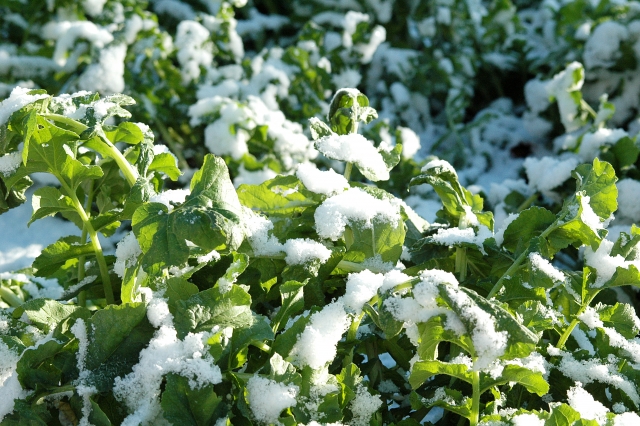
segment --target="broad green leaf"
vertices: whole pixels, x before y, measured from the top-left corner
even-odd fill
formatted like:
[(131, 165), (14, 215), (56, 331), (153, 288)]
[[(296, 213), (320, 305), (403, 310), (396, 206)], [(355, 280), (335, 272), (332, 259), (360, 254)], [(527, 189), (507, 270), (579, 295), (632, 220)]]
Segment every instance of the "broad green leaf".
[(581, 415), (567, 404), (559, 404), (551, 407), (550, 414), (549, 418), (545, 421), (544, 426), (573, 426), (575, 422), (580, 419)]
[(66, 305), (59, 302), (47, 299), (33, 299), (26, 302), (13, 312), (13, 318), (19, 318), (25, 315), (32, 324), (46, 334), (52, 330), (62, 321), (78, 310), (85, 309), (72, 305)]
[[(97, 368), (104, 364), (106, 360), (110, 358), (127, 339), (133, 330), (142, 322), (146, 322), (146, 308), (144, 304), (140, 303), (130, 303), (121, 305), (110, 305), (103, 309), (96, 312), (91, 319), (87, 327), (87, 330), (90, 342), (87, 352), (86, 361), (86, 369), (92, 370)], [(117, 328), (113, 326), (117, 324)]]
[(181, 300), (186, 300), (199, 292), (198, 287), (188, 281), (183, 277), (170, 277), (165, 281), (166, 289), (164, 295), (168, 300), (169, 304), (174, 304)]
[(177, 166), (175, 156), (169, 153), (161, 153), (153, 156), (153, 160), (149, 166), (148, 170), (154, 172), (160, 172), (166, 174), (172, 181), (176, 181), (182, 173)]
[(223, 293), (216, 287), (198, 293), (185, 300), (177, 301), (173, 310), (175, 326), (179, 337), (183, 338), (190, 332), (211, 331), (215, 326), (236, 328), (247, 327), (254, 323), (250, 307), (251, 303), (251, 297), (244, 289), (234, 284), (229, 291)]
[(281, 306), (271, 321), (273, 330), (274, 332), (278, 332), (291, 317), (301, 312), (304, 308), (304, 296), (303, 298), (305, 284), (295, 281), (287, 281), (279, 286), (279, 290), (281, 297)]
[(300, 213), (310, 207), (315, 207), (319, 204), (321, 197), (307, 190), (295, 175), (290, 175), (286, 176), (280, 175), (259, 185), (250, 185), (244, 184), (239, 187), (237, 192), (241, 204), (254, 210), (270, 216), (283, 217), (290, 217), (296, 213)]
[(178, 425), (208, 426), (214, 424), (217, 419), (221, 416), (226, 408), (222, 403), (222, 398), (216, 394), (212, 385), (207, 385), (193, 389), (189, 384), (190, 379), (171, 373), (166, 375), (166, 386), (162, 394), (161, 403), (164, 418), (172, 424), (177, 426)]
[(515, 313), (522, 319), (523, 325), (533, 332), (539, 334), (546, 330), (553, 328), (554, 318), (549, 314), (549, 310), (538, 300), (528, 300), (523, 303), (519, 303)]
[(505, 366), (498, 378), (494, 378), (487, 374), (481, 374), (480, 383), (480, 392), (483, 393), (492, 387), (510, 383), (517, 383), (523, 386), (530, 392), (541, 396), (545, 394), (549, 391), (549, 385), (546, 381), (541, 373), (532, 371), (524, 367), (510, 364)]
[[(490, 334), (495, 333), (506, 338), (506, 346), (500, 359), (509, 359), (526, 357), (534, 350), (539, 338), (518, 321), (514, 316), (493, 299), (486, 299), (473, 291), (464, 287), (456, 288), (446, 285), (440, 285), (440, 295), (446, 302), (448, 306), (458, 317), (465, 327), (471, 338), (472, 345), (475, 339), (483, 341), (494, 337), (484, 335), (483, 327), (489, 327), (485, 330)], [(487, 316), (493, 319), (494, 327), (487, 323)], [(473, 356), (482, 356), (474, 346)], [(481, 321), (483, 328), (479, 326)]]
[(144, 138), (143, 132), (139, 126), (134, 123), (125, 121), (114, 127), (104, 126), (103, 129), (106, 136), (115, 144), (121, 142), (132, 145), (139, 144)]
[(223, 159), (209, 155), (205, 159), (202, 169), (195, 173), (191, 182), (191, 194), (187, 196), (184, 203), (170, 211), (164, 204), (150, 203), (140, 206), (133, 215), (132, 226), (143, 252), (142, 265), (154, 274), (167, 267), (185, 265), (190, 253), (188, 241), (208, 252), (212, 250), (234, 250), (240, 245), (245, 233), (240, 225), (241, 217), (241, 207)]
[[(26, 200), (26, 192), (31, 186), (33, 182), (29, 177), (25, 176), (14, 182), (10, 188), (5, 184), (4, 177), (0, 173), (0, 215), (11, 209), (23, 204)], [(19, 166), (23, 168), (25, 166)]]
[(84, 256), (92, 256), (94, 253), (91, 243), (80, 244), (80, 237), (70, 236), (60, 238), (60, 239), (54, 243), (46, 247), (34, 261), (32, 265), (35, 270), (35, 276), (47, 277), (53, 274), (70, 259), (75, 259)]
[[(91, 320), (87, 322), (87, 330), (89, 338), (89, 343), (85, 366), (91, 373), (88, 380), (100, 392), (109, 392), (113, 387), (113, 382), (116, 377), (123, 377), (131, 372), (132, 367), (139, 362), (140, 352), (148, 345), (156, 330), (147, 319), (145, 306), (141, 303), (131, 303), (118, 306), (119, 310), (113, 310), (114, 305), (110, 305), (107, 309), (97, 312)], [(96, 315), (101, 312), (105, 313)]]
[(232, 356), (236, 355), (243, 350), (249, 345), (253, 343), (262, 343), (266, 340), (271, 342), (275, 337), (274, 333), (271, 328), (267, 317), (253, 313), (249, 325), (234, 328), (231, 340), (232, 352)]
[(444, 362), (437, 360), (430, 360), (426, 361), (418, 361), (413, 364), (409, 378), (409, 382), (413, 389), (417, 389), (425, 382), (434, 375), (443, 374), (450, 376), (468, 383), (472, 383), (473, 379), (473, 374), (468, 365), (462, 364), (456, 364)]
[(450, 217), (454, 219), (453, 225), (460, 226), (460, 221), (464, 220), (465, 216), (469, 214), (469, 208), (471, 213), (475, 214), (479, 223), (486, 226), (493, 231), (493, 216), (491, 212), (482, 212), (484, 202), (481, 196), (470, 192), (459, 183), (457, 174), (451, 165), (445, 161), (439, 160), (433, 160), (431, 163), (427, 164), (428, 168), (423, 168), (422, 173), (418, 176), (411, 179), (409, 186), (413, 186), (425, 183), (431, 185), (442, 201), (444, 209)]
[(624, 303), (617, 303), (613, 306), (607, 305), (597, 305), (596, 309), (599, 315), (600, 319), (606, 327), (611, 327), (628, 339), (634, 339), (640, 332), (639, 321), (634, 309), (631, 305)]
[(514, 221), (509, 224), (504, 233), (504, 238), (502, 246), (514, 253), (519, 253), (524, 249), (529, 247), (529, 243), (534, 237), (538, 237), (544, 231), (556, 221), (556, 215), (544, 208), (535, 206), (522, 211)]
[(309, 126), (310, 130), (313, 140), (316, 140), (322, 137), (331, 135), (333, 132), (330, 127), (323, 122), (316, 118), (313, 117), (309, 119)]
[(59, 386), (61, 382), (63, 373), (60, 367), (64, 365), (64, 361), (70, 362), (71, 366), (75, 366), (76, 356), (75, 352), (72, 352), (73, 347), (65, 348), (67, 341), (49, 340), (35, 347), (33, 346), (27, 348), (21, 355), (21, 357), (17, 364), (16, 370), (18, 374), (18, 378), (23, 388), (28, 389), (34, 389), (44, 386), (53, 388)]
[(287, 362), (280, 354), (276, 353), (269, 360), (270, 371), (269, 374), (269, 378), (282, 383), (300, 385), (302, 380), (302, 377), (293, 364)]
[(613, 167), (608, 163), (595, 158), (592, 165), (587, 164), (583, 164), (579, 166), (572, 172), (572, 176), (576, 179), (577, 185), (577, 192), (584, 191), (585, 195), (590, 197), (589, 203), (594, 212), (604, 221), (609, 218), (611, 214), (617, 210), (617, 199), (618, 191), (615, 184), (617, 180)]
[(278, 335), (277, 335), (273, 345), (273, 350), (286, 359), (295, 344), (297, 343), (298, 337), (304, 330), (309, 322), (310, 315), (304, 316), (302, 315), (292, 320), (292, 324), (287, 324), (288, 327)]
[(468, 353), (472, 353), (473, 349), (473, 344), (470, 338), (467, 334), (458, 335), (451, 328), (447, 326), (447, 320), (445, 315), (439, 315), (430, 318), (427, 322), (417, 323), (420, 339), (417, 352), (421, 360), (434, 360), (438, 355), (438, 346), (440, 342), (447, 341), (455, 344), (464, 350)]

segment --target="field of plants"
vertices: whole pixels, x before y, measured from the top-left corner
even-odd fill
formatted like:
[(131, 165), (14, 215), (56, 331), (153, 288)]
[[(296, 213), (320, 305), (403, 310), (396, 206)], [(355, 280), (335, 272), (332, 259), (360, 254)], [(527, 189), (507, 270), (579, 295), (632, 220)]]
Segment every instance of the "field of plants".
[(640, 421), (640, 221), (640, 2), (621, 0), (0, 0), (0, 425), (198, 425), (328, 425), (638, 426)]

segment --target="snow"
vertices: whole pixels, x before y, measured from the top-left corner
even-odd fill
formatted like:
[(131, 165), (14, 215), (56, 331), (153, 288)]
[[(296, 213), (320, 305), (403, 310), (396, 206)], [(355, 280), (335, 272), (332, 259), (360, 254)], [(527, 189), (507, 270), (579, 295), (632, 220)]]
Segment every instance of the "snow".
[(331, 251), (319, 242), (306, 238), (305, 239), (297, 238), (297, 239), (288, 239), (282, 247), (286, 254), (285, 260), (289, 265), (304, 264), (316, 260), (322, 263), (326, 262), (331, 255)]
[(521, 414), (514, 416), (511, 420), (514, 426), (545, 426), (545, 420), (539, 418), (536, 414), (529, 413), (527, 414)]
[(579, 385), (570, 388), (567, 393), (567, 399), (570, 406), (574, 409), (579, 412), (581, 417), (588, 420), (597, 420), (599, 424), (604, 424), (606, 415), (609, 411), (602, 403), (594, 399), (594, 398), (590, 393), (585, 390)]
[(372, 297), (376, 295), (379, 288), (383, 286), (384, 278), (383, 274), (377, 274), (366, 270), (356, 273), (352, 273), (348, 275), (345, 294), (342, 298), (345, 308), (348, 312), (352, 312), (356, 314), (360, 314), (365, 303), (367, 303)]
[(323, 137), (315, 141), (316, 149), (328, 157), (333, 159), (356, 164), (361, 169), (365, 169), (373, 173), (377, 180), (389, 180), (389, 172), (382, 156), (369, 140), (359, 134), (352, 134), (342, 135), (332, 134)]
[(627, 28), (618, 22), (612, 21), (605, 21), (598, 25), (591, 33), (585, 44), (583, 57), (586, 68), (589, 69), (599, 67), (607, 68), (613, 65), (621, 54), (620, 49), (620, 43), (629, 38), (629, 32)]
[(352, 225), (356, 222), (364, 223), (364, 228), (372, 228), (375, 220), (395, 226), (400, 219), (399, 208), (388, 201), (377, 199), (360, 188), (351, 188), (346, 191), (325, 200), (316, 210), (314, 214), (316, 231), (320, 237), (336, 240), (344, 233), (346, 226)]
[(16, 370), (17, 365), (20, 355), (15, 353), (2, 341), (0, 341), (0, 387), (2, 390), (2, 398), (0, 398), (0, 423), (5, 416), (13, 411), (15, 400), (26, 397), (27, 393), (21, 387)]
[(102, 49), (98, 62), (90, 64), (78, 79), (77, 86), (79, 90), (85, 90), (94, 92), (98, 92), (102, 95), (124, 92), (125, 87), (125, 83), (124, 79), (125, 67), (124, 61), (126, 56), (127, 50), (126, 44), (115, 44)]
[(15, 87), (11, 92), (8, 98), (0, 102), (0, 126), (4, 125), (9, 119), (12, 114), (25, 106), (38, 100), (48, 98), (50, 95), (42, 94), (31, 95), (27, 93), (33, 89), (21, 87)]
[(350, 324), (349, 316), (345, 311), (345, 307), (343, 301), (334, 301), (312, 315), (308, 324), (298, 338), (290, 353), (292, 359), (292, 363), (300, 367), (309, 366), (313, 369), (320, 369), (335, 358), (337, 349), (336, 347), (344, 332), (346, 332)]
[(332, 169), (325, 171), (319, 170), (315, 164), (310, 162), (299, 164), (296, 170), (296, 175), (305, 186), (306, 188), (315, 193), (329, 196), (342, 192), (349, 187), (348, 181), (343, 176), (338, 174)]
[(247, 397), (251, 411), (258, 421), (270, 424), (280, 424), (278, 419), (282, 411), (297, 404), (296, 396), (298, 395), (299, 389), (296, 385), (287, 385), (262, 377), (256, 375), (249, 379), (246, 386), (248, 394)]
[(532, 188), (543, 193), (550, 191), (561, 185), (571, 177), (571, 172), (576, 168), (579, 163), (578, 158), (572, 157), (564, 159), (546, 156), (542, 158), (528, 157), (523, 163), (529, 184)]
[(638, 194), (640, 194), (640, 182), (634, 179), (626, 178), (618, 181), (616, 184), (618, 191), (618, 209), (616, 215), (617, 219), (624, 219), (636, 223), (640, 222), (640, 203), (638, 203), (637, 198)]
[(356, 392), (355, 398), (350, 402), (350, 408), (353, 414), (353, 418), (350, 424), (353, 426), (369, 426), (371, 417), (382, 405), (382, 401), (379, 395), (371, 395), (364, 386), (359, 386)]

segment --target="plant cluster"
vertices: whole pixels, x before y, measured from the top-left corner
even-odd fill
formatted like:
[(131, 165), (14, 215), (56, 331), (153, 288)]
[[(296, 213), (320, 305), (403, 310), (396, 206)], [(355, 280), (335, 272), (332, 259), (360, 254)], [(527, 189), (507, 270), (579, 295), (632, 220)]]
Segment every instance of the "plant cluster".
[(33, 222), (55, 214), (76, 225), (79, 231), (46, 247), (30, 267), (0, 275), (0, 424), (377, 425), (459, 424), (482, 425), (628, 425), (640, 423), (640, 320), (637, 315), (640, 260), (638, 145), (640, 10), (633, 2), (583, 0), (556, 2), (442, 0), (422, 2), (383, 0), (263, 2), (97, 0), (0, 2), (0, 177), (0, 214), (31, 200)]

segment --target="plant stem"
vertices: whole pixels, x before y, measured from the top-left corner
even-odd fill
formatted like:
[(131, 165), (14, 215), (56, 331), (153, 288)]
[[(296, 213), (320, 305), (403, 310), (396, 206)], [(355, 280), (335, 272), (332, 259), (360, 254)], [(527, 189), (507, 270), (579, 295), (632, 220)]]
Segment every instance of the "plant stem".
[(456, 247), (455, 267), (455, 271), (459, 273), (459, 281), (461, 282), (466, 279), (467, 272), (467, 268), (466, 247)]
[(71, 199), (74, 204), (75, 208), (83, 223), (83, 229), (85, 229), (89, 236), (94, 253), (99, 267), (107, 304), (114, 304), (115, 301), (109, 275), (108, 267), (99, 241), (97, 233), (93, 228), (90, 219), (81, 203), (77, 197), (76, 192), (66, 184), (64, 180), (58, 176), (56, 176)]
[(476, 426), (479, 420), (480, 404), (480, 371), (472, 371), (472, 404), (470, 416), (469, 420), (470, 422), (470, 426)]
[(98, 128), (96, 133), (104, 143), (108, 146), (110, 153), (111, 157), (115, 160), (123, 174), (127, 180), (130, 186), (134, 185), (139, 177), (137, 169), (131, 164), (128, 161), (120, 151), (108, 138), (102, 129), (103, 128)]
[(22, 305), (24, 301), (18, 297), (15, 293), (8, 288), (0, 285), (0, 299), (4, 300), (8, 304), (13, 307), (18, 307)]
[(534, 201), (538, 198), (538, 193), (534, 192), (531, 196), (526, 199), (519, 207), (518, 205), (517, 211), (518, 213), (530, 207)]
[[(88, 184), (89, 186), (89, 193), (85, 205), (85, 211), (90, 212), (93, 201), (94, 193), (94, 183), (92, 179)], [(85, 277), (85, 256), (83, 255), (78, 258), (78, 282), (81, 282)], [(82, 307), (86, 307), (86, 290), (82, 290), (78, 293), (77, 300), (77, 304)], [(83, 225), (80, 243), (85, 245), (87, 237), (87, 231), (86, 226)]]
[(345, 166), (344, 174), (343, 174), (346, 180), (349, 181), (353, 166), (354, 165), (350, 162), (347, 162)]
[[(124, 156), (107, 137), (101, 127), (97, 127), (96, 133), (107, 146), (111, 156), (116, 162), (130, 185), (133, 186), (139, 176), (137, 170), (128, 162)], [(64, 124), (69, 127), (75, 132), (79, 134), (88, 129), (87, 126), (63, 115), (55, 114), (41, 114), (43, 118), (49, 119)]]
[(584, 303), (576, 314), (576, 318), (574, 318), (567, 328), (563, 333), (560, 338), (556, 346), (559, 349), (563, 349), (566, 342), (571, 334), (573, 330), (578, 324), (580, 321), (577, 317), (583, 313), (597, 295), (599, 291), (592, 293), (591, 297), (584, 301)]

